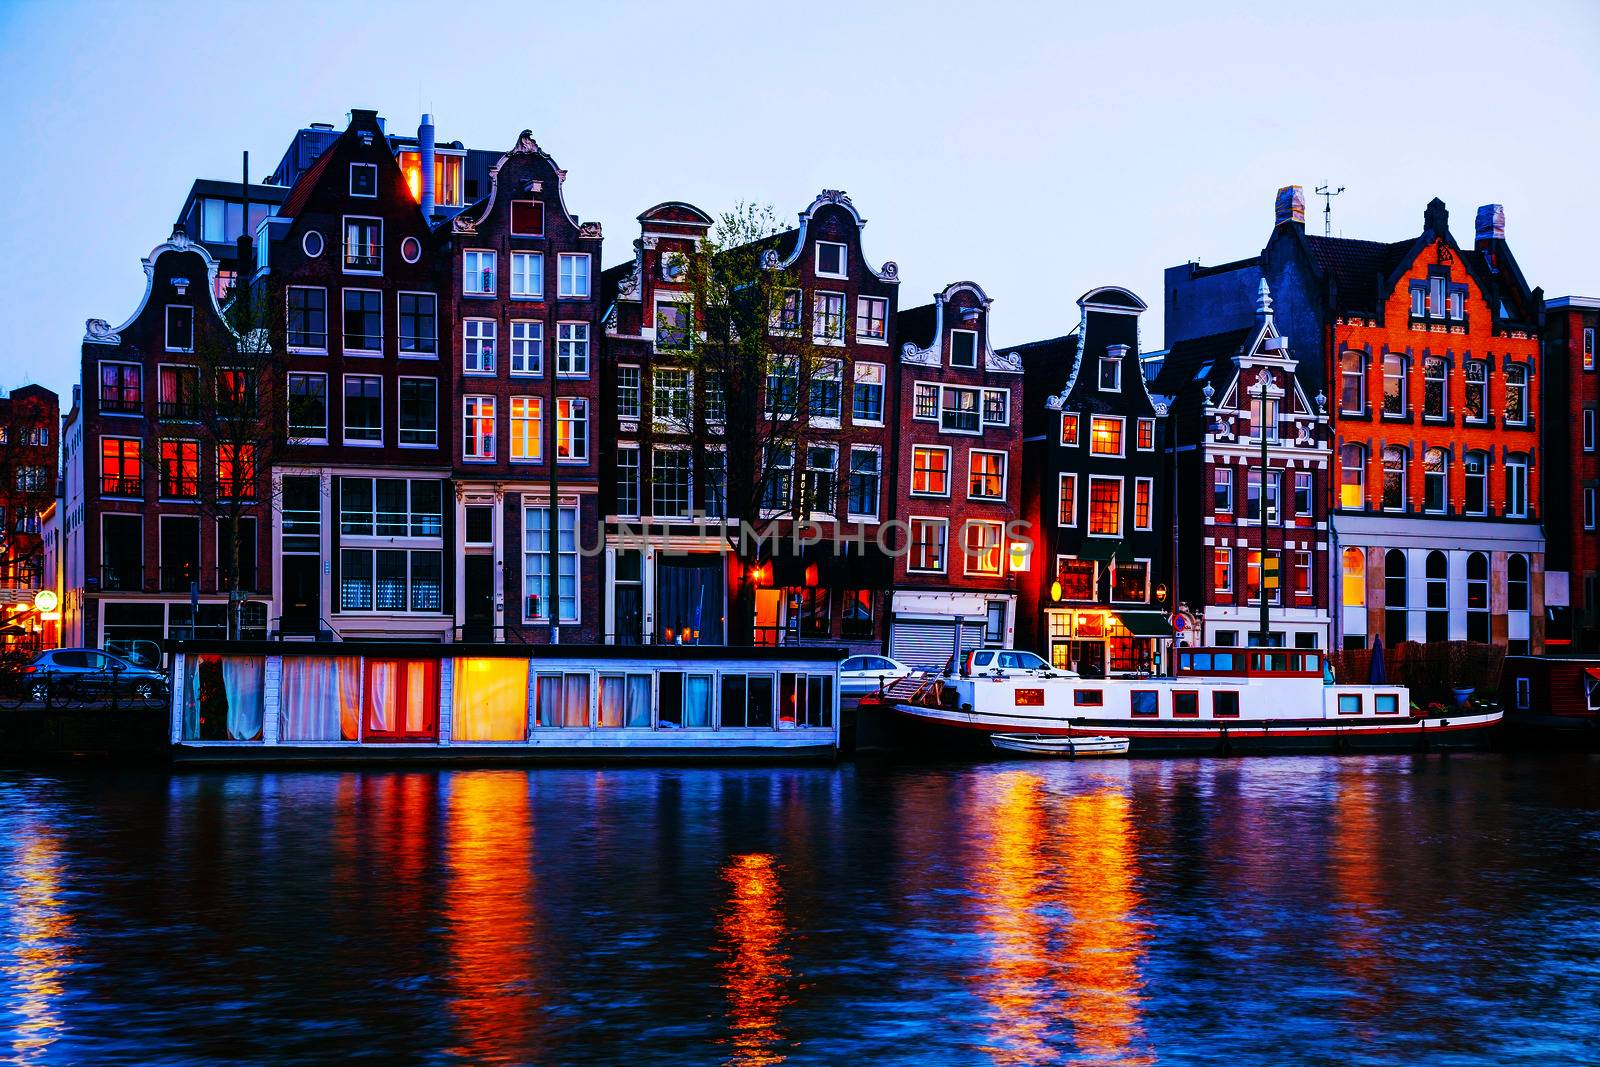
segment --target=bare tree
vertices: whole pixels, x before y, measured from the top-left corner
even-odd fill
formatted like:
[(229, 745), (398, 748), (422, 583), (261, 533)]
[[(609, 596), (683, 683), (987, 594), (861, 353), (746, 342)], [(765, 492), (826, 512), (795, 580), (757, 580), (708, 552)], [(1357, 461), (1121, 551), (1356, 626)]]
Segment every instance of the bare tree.
[(46, 410), (23, 397), (0, 398), (0, 585), (16, 589), (33, 588), (43, 579), (44, 545), (40, 528), (40, 515), (54, 499), (55, 485), (50, 473), (49, 453), (57, 447), (56, 428), (45, 418)]

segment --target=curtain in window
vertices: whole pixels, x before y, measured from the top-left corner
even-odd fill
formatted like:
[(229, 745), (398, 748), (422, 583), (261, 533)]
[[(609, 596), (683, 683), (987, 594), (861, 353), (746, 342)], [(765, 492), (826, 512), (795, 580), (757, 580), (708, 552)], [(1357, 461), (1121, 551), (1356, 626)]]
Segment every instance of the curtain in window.
[(452, 738), (461, 741), (524, 741), (527, 736), (527, 700), (529, 661), (518, 658), (484, 657), (480, 658), (459, 658), (455, 661)]
[(367, 696), (367, 706), (368, 710), (366, 727), (369, 732), (389, 733), (395, 730), (394, 705), (397, 699), (401, 664), (395, 661), (382, 661), (369, 664), (369, 690)]
[(687, 728), (707, 728), (711, 726), (711, 677), (706, 675), (688, 675), (685, 680), (682, 725)]
[(589, 676), (584, 674), (567, 674), (564, 679), (562, 710), (562, 725), (569, 727), (587, 727), (589, 723)]
[(280, 737), (287, 741), (329, 741), (358, 739), (361, 661), (354, 657), (284, 657), (280, 697)]
[(227, 656), (222, 658), (222, 676), (227, 705), (227, 732), (229, 740), (259, 740), (262, 734), (264, 687), (264, 657)]
[(264, 657), (205, 655), (191, 658), (187, 665), (183, 708), (184, 726), (183, 735), (186, 740), (259, 740), (262, 734)]
[(430, 728), (430, 711), (436, 692), (431, 692), (429, 663), (424, 661), (408, 661), (403, 664), (406, 681), (403, 731), (409, 734), (427, 733)]

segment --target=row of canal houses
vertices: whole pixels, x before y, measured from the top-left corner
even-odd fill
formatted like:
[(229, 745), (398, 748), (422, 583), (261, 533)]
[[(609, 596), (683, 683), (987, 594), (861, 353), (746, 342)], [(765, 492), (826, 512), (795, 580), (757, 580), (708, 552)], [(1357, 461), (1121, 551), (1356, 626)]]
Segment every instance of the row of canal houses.
[[(439, 141), (427, 115), (414, 136), (391, 133), (375, 112), (354, 110), (345, 129), (302, 129), (267, 183), (196, 181), (171, 235), (145, 258), (146, 295), (121, 326), (91, 319), (83, 342), (82, 389), (64, 427), (64, 641), (89, 643), (224, 633), (232, 601), (244, 636), (529, 642), (839, 644), (930, 665), (983, 642), (1034, 648), (1061, 664), (1116, 671), (1158, 666), (1173, 636), (1224, 644), (1257, 641), (1260, 596), (1269, 597), (1271, 641), (1313, 648), (1466, 637), (1538, 652), (1594, 611), (1593, 410), (1567, 440), (1564, 409), (1546, 427), (1539, 397), (1593, 396), (1593, 301), (1543, 302), (1510, 257), (1498, 208), (1481, 211), (1473, 247), (1458, 245), (1441, 202), (1429, 204), (1420, 233), (1392, 245), (1306, 235), (1299, 189), (1280, 192), (1275, 225), (1260, 255), (1211, 268), (1192, 263), (1166, 272), (1166, 349), (1141, 345), (1142, 299), (1122, 286), (1096, 287), (1063, 312), (1064, 336), (1004, 348), (991, 340), (991, 297), (976, 280), (955, 280), (918, 306), (901, 307), (897, 265), (868, 256), (862, 216), (846, 194), (826, 190), (759, 249), (762, 266), (789, 280), (767, 324), (775, 354), (794, 336), (806, 340), (804, 374), (774, 354), (763, 378), (733, 379), (696, 362), (688, 267), (717, 224), (702, 208), (670, 200), (641, 212), (630, 252), (604, 267), (601, 229), (568, 208), (566, 174), (526, 131), (502, 154)], [(252, 386), (283, 391), (289, 425), (282, 447), (206, 444), (198, 351), (233, 332), (227, 305), (248, 290), (269, 309), (260, 328), (286, 380)], [(760, 471), (759, 514), (741, 515), (729, 472)], [(730, 430), (729, 410), (756, 395), (766, 433)], [(776, 535), (750, 551), (725, 551), (742, 519)], [(1541, 322), (1565, 347), (1559, 372), (1540, 366)], [(242, 562), (228, 565), (237, 525)]]

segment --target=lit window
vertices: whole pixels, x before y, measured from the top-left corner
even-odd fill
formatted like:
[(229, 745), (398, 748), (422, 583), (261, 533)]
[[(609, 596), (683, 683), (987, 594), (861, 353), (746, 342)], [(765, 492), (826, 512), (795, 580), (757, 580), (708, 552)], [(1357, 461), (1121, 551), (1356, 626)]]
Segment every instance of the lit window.
[(949, 496), (949, 480), (950, 449), (936, 446), (914, 446), (911, 491), (912, 495), (933, 496)]
[(1122, 483), (1120, 479), (1090, 476), (1089, 481), (1089, 516), (1088, 533), (1092, 536), (1120, 536), (1122, 529), (1121, 493)]
[(1000, 500), (1004, 498), (1006, 477), (1007, 453), (974, 450), (969, 452), (969, 482), (968, 497), (976, 499)]
[(1137, 424), (1137, 446), (1140, 451), (1153, 451), (1155, 446), (1155, 420), (1151, 418), (1139, 418)]
[(543, 458), (543, 398), (522, 396), (510, 398), (510, 457), (513, 461), (532, 462), (541, 462)]
[(1134, 514), (1134, 528), (1140, 531), (1149, 531), (1153, 529), (1153, 479), (1146, 477), (1139, 477), (1135, 483)]
[(470, 460), (491, 460), (495, 458), (496, 421), (495, 398), (486, 396), (469, 396), (463, 398), (463, 458)]
[(1002, 570), (1003, 525), (999, 522), (979, 521), (968, 521), (963, 526), (963, 547), (966, 575), (999, 576)]
[(1231, 594), (1233, 590), (1233, 557), (1231, 548), (1223, 547), (1213, 548), (1212, 559), (1212, 577), (1213, 587), (1216, 592), (1222, 594)]
[(907, 568), (913, 572), (944, 573), (948, 526), (947, 519), (912, 518), (909, 523), (909, 540), (910, 554)]
[(1076, 447), (1078, 443), (1079, 429), (1079, 416), (1074, 413), (1062, 412), (1059, 439), (1061, 445), (1069, 447)]
[(103, 495), (120, 496), (142, 496), (142, 440), (135, 438), (101, 437), (101, 491)]
[(382, 221), (377, 219), (347, 218), (345, 224), (344, 270), (348, 272), (380, 273), (382, 269)]
[(1364, 510), (1366, 503), (1366, 454), (1362, 446), (1354, 444), (1344, 444), (1340, 450), (1341, 472), (1340, 499), (1340, 507), (1347, 510)]
[(580, 398), (560, 398), (557, 402), (557, 462), (583, 463), (588, 461), (588, 401)]
[(1073, 473), (1060, 473), (1059, 477), (1058, 490), (1058, 525), (1065, 527), (1075, 527), (1077, 523), (1077, 475)]
[(224, 442), (217, 445), (217, 496), (219, 500), (254, 499), (256, 495), (255, 445), (247, 443), (235, 444)]
[(160, 495), (165, 498), (196, 498), (199, 494), (200, 443), (196, 441), (166, 439), (160, 442), (161, 456), (161, 484)]
[(1010, 391), (1006, 389), (984, 389), (983, 394), (983, 409), (982, 418), (985, 426), (1007, 426), (1010, 422)]
[(1123, 430), (1124, 422), (1121, 417), (1093, 416), (1091, 420), (1091, 453), (1095, 455), (1114, 456), (1123, 456)]

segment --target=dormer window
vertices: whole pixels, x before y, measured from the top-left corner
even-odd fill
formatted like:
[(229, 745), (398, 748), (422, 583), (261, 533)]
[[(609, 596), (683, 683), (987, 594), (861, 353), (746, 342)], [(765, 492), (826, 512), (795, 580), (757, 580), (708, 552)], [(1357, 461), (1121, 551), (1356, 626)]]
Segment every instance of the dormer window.
[(193, 308), (186, 305), (167, 305), (166, 313), (165, 347), (167, 351), (188, 352), (194, 349)]
[(350, 174), (349, 191), (351, 196), (369, 198), (377, 197), (377, 165), (368, 163), (351, 163), (350, 168)]
[(1099, 360), (1098, 376), (1099, 390), (1104, 391), (1120, 391), (1122, 372), (1122, 357), (1127, 347), (1113, 344)]
[(1410, 288), (1410, 318), (1415, 319), (1430, 319), (1436, 321), (1465, 322), (1466, 286), (1450, 284), (1448, 277), (1438, 274), (1424, 281), (1413, 281)]
[(815, 273), (820, 276), (839, 278), (847, 278), (847, 247), (840, 243), (819, 241), (816, 246)]
[(951, 366), (961, 368), (975, 368), (977, 364), (977, 332), (967, 330), (952, 330), (951, 335)]
[(526, 236), (539, 237), (544, 236), (544, 204), (539, 201), (526, 200), (511, 202), (510, 222), (512, 236)]

